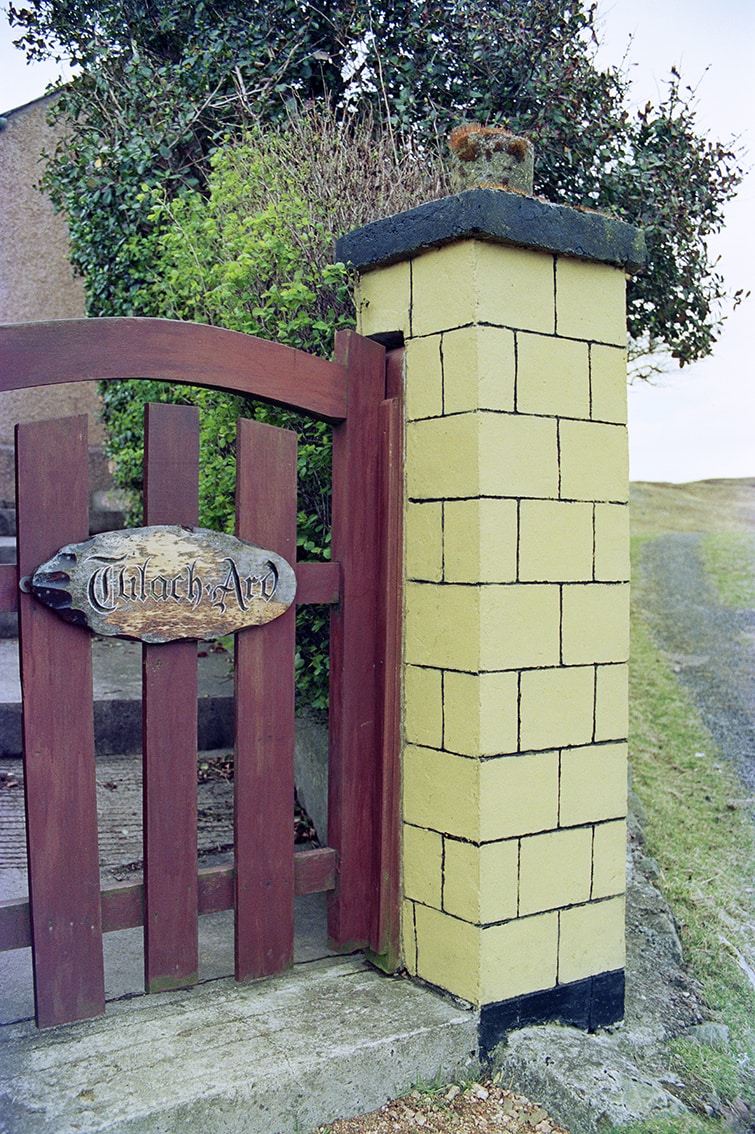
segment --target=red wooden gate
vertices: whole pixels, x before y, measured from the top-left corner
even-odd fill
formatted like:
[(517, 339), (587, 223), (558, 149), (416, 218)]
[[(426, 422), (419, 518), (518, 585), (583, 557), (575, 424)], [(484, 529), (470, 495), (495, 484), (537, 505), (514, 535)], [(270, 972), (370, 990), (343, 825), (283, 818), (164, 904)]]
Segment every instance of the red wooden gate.
[[(294, 736), (294, 612), (236, 635), (234, 866), (197, 870), (196, 773), (197, 662), (194, 642), (143, 645), (144, 881), (99, 889), (90, 631), (60, 620), (31, 595), (19, 593), (18, 582), (63, 546), (88, 537), (87, 439), (85, 417), (17, 426), (18, 566), (0, 566), (0, 611), (19, 611), (30, 900), (0, 903), (0, 950), (32, 946), (37, 1024), (45, 1026), (91, 1017), (104, 1011), (102, 932), (144, 925), (146, 990), (186, 987), (198, 979), (198, 915), (234, 908), (236, 979), (270, 975), (293, 964), (293, 895), (329, 891), (328, 933), (335, 949), (365, 948), (387, 968), (397, 957), (398, 856), (397, 689), (400, 608), (399, 383), (396, 359), (387, 366), (383, 348), (350, 332), (339, 334), (332, 364), (286, 347), (220, 329), (161, 320), (105, 319), (0, 327), (0, 391), (88, 379), (155, 378), (219, 388), (291, 407), (333, 424), (332, 562), (297, 564), (297, 603), (331, 603), (328, 846), (294, 854), (291, 824)], [(296, 437), (289, 432), (242, 419), (237, 437), (237, 535), (296, 561)], [(158, 405), (148, 408), (145, 438), (145, 523), (197, 524), (198, 416), (194, 407)]]

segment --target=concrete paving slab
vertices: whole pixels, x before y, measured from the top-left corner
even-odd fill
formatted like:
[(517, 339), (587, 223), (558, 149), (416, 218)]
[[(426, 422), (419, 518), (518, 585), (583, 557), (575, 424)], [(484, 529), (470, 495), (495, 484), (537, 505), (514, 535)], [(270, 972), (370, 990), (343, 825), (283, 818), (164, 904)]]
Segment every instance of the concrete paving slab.
[(28, 1022), (0, 1029), (0, 1129), (5, 1134), (62, 1134), (106, 1132), (118, 1134), (295, 1134), (331, 1120), (373, 1109), (418, 1082), (477, 1070), (477, 1015), (407, 981), (378, 974), (360, 958), (336, 959), (296, 966), (292, 973), (242, 986), (224, 979), (187, 992), (118, 1001), (100, 1019), (39, 1032)]
[[(140, 877), (139, 865), (142, 857), (142, 802), (141, 759), (136, 754), (97, 760), (96, 777), (100, 861), (102, 884), (134, 880)], [(10, 758), (0, 759), (0, 900), (16, 897), (17, 872), (26, 870), (26, 837), (22, 766), (20, 761)], [(197, 785), (198, 808), (197, 825), (199, 857), (230, 850), (233, 843), (233, 782), (218, 776)], [(229, 754), (225, 752), (201, 753), (205, 762)]]
[[(141, 696), (141, 643), (93, 636), (92, 648), (94, 696), (96, 700), (139, 700)], [(198, 647), (199, 697), (206, 695), (232, 697), (233, 693), (232, 658), (226, 651), (213, 650), (208, 643), (200, 643)], [(21, 693), (17, 639), (0, 640), (0, 702), (21, 702)]]

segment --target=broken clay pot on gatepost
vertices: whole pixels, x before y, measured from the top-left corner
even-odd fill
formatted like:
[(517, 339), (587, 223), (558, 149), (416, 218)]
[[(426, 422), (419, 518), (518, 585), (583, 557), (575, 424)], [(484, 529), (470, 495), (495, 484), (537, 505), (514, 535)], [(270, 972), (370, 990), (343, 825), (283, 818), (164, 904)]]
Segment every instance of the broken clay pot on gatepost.
[(534, 150), (531, 142), (525, 138), (514, 134), (502, 127), (490, 127), (473, 123), (455, 128), (449, 136), (449, 147), (453, 156), (452, 174), (457, 192), (474, 188), (497, 188), (532, 196), (534, 173)]

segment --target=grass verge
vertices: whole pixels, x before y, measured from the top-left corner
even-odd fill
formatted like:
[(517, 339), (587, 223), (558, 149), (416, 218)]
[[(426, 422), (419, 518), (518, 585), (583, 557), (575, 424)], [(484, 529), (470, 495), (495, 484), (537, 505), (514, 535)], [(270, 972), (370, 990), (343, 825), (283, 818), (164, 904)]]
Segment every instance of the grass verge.
[(715, 587), (722, 603), (730, 607), (752, 609), (755, 605), (755, 535), (743, 532), (710, 533), (701, 539), (701, 554), (706, 573)]
[[(638, 566), (643, 540), (635, 537), (633, 544), (632, 664), (630, 668), (630, 756), (634, 786), (649, 815), (646, 833), (649, 848), (662, 870), (661, 885), (679, 923), (685, 955), (702, 987), (713, 1017), (729, 1027), (729, 1043), (717, 1048), (678, 1039), (671, 1048), (676, 1068), (692, 1089), (687, 1101), (703, 1114), (720, 1106), (736, 1114), (737, 1098), (755, 1108), (755, 989), (743, 966), (755, 967), (755, 894), (753, 890), (753, 864), (755, 860), (755, 830), (740, 782), (721, 760), (700, 716), (652, 641), (644, 614), (644, 583)], [(666, 1119), (633, 1128), (655, 1133), (721, 1129), (720, 1120)]]

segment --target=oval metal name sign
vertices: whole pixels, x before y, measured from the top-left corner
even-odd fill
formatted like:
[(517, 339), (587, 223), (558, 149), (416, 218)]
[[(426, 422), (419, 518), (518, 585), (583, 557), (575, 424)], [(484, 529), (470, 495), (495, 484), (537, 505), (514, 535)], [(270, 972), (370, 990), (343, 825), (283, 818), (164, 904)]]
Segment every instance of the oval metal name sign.
[(24, 580), (21, 585), (66, 620), (85, 625), (98, 634), (161, 643), (182, 639), (213, 640), (244, 628), (264, 624), (282, 615), (294, 601), (297, 582), (293, 568), (281, 556), (229, 535), (204, 529), (162, 525), (99, 534), (83, 542), (66, 546), (36, 570), (30, 580)]

